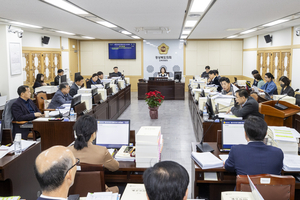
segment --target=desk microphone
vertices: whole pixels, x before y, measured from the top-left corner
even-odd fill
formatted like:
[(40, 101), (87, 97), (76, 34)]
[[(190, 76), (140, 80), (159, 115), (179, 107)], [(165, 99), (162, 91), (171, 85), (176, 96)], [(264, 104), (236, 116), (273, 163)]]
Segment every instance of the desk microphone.
[[(280, 100), (286, 97), (287, 96), (289, 95), (287, 94), (285, 94), (285, 95), (278, 99), (277, 103), (274, 105), (275, 108), (281, 110), (286, 110), (288, 107), (281, 104), (279, 104), (279, 100)], [(295, 92), (299, 91), (299, 89), (296, 89)]]

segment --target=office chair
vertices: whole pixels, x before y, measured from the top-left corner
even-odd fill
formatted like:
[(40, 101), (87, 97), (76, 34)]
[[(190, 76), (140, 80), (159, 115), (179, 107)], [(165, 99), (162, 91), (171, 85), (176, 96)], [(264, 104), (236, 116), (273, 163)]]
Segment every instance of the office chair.
[[(249, 176), (256, 187), (262, 196), (265, 200), (294, 200), (295, 196), (295, 178), (292, 176), (282, 176), (267, 174), (262, 174), (258, 175), (251, 175)], [(238, 175), (236, 179), (236, 191), (242, 191), (251, 192), (251, 191), (248, 180), (247, 175)]]
[(79, 194), (81, 198), (82, 197), (86, 197), (88, 192), (105, 192), (105, 190), (104, 169), (103, 165), (97, 165), (84, 163), (80, 163), (80, 170), (78, 170), (76, 174), (75, 179), (73, 186), (69, 189), (69, 195), (75, 194)]
[(37, 93), (36, 96), (36, 100), (38, 108), (41, 112), (42, 113), (44, 113), (44, 111), (55, 111), (55, 109), (45, 109), (45, 101), (43, 100), (47, 100), (47, 96), (46, 92), (41, 91)]

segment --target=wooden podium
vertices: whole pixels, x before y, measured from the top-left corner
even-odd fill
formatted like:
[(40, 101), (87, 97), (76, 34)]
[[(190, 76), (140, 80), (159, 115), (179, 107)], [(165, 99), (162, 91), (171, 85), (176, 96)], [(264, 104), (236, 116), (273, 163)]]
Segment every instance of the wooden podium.
[(279, 101), (279, 103), (289, 108), (285, 110), (281, 110), (277, 109), (274, 107), (277, 102), (277, 100), (271, 100), (273, 101), (268, 101), (260, 103), (259, 106), (259, 111), (260, 113), (265, 115), (264, 121), (265, 120), (268, 126), (280, 126), (293, 127), (293, 115), (299, 112), (300, 112), (300, 107), (296, 105), (294, 105), (284, 101)]

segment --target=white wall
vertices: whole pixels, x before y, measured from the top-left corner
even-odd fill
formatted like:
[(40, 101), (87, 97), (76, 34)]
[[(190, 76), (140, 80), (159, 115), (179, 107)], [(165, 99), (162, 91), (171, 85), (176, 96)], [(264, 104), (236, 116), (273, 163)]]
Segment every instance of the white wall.
[[(94, 72), (102, 71), (106, 75), (113, 71), (113, 66), (118, 66), (120, 73), (124, 71), (125, 75), (138, 76), (142, 75), (142, 63), (141, 59), (142, 59), (141, 51), (142, 41), (81, 41), (80, 44), (81, 66), (81, 75), (91, 76)], [(108, 43), (136, 43), (136, 60), (122, 60), (124, 59), (117, 60), (109, 59), (108, 52)]]
[(59, 36), (55, 36), (47, 35), (46, 36), (50, 37), (50, 39), (48, 45), (42, 45), (42, 39), (40, 39), (46, 35), (44, 34), (36, 33), (25, 31), (24, 30), (22, 41), (23, 39), (23, 47), (29, 47), (46, 48), (56, 48), (60, 49), (60, 38)]
[(298, 27), (294, 27), (293, 38), (293, 44), (295, 45), (299, 45), (300, 43), (300, 36), (297, 36), (296, 34), (296, 30), (300, 30), (300, 26), (296, 26)]
[[(1, 87), (0, 91), (2, 95), (8, 95), (7, 99), (17, 98), (18, 97), (17, 90), (18, 87), (23, 84), (22, 72), (21, 74), (14, 75), (11, 75), (10, 64), (9, 45), (11, 42), (15, 42), (20, 43), (20, 52), (22, 52), (22, 39), (17, 36), (19, 35), (12, 33), (8, 33), (8, 26), (4, 25), (0, 25), (0, 60), (1, 60), (0, 64), (0, 68), (2, 76), (1, 75), (0, 82)], [(14, 29), (20, 29), (15, 27), (10, 27)], [(20, 62), (22, 59), (22, 55), (20, 55)]]
[(299, 77), (300, 71), (300, 48), (298, 49), (293, 49), (292, 66), (293, 66), (292, 69), (292, 80), (291, 82), (293, 89), (297, 89), (298, 87), (300, 90), (300, 81)]
[(243, 54), (243, 76), (249, 77), (252, 78), (252, 76), (251, 72), (255, 69), (256, 69), (257, 65), (256, 58), (257, 60), (257, 51), (244, 51)]
[(243, 40), (206, 40), (208, 41), (202, 40), (191, 40), (187, 42), (186, 49), (186, 75), (200, 75), (205, 70), (205, 66), (209, 65), (213, 69), (218, 69), (221, 76), (224, 75), (242, 75), (242, 52)]
[(244, 39), (243, 44), (243, 49), (248, 49), (257, 48), (257, 36), (253, 36), (255, 37), (246, 38)]
[(287, 28), (289, 29), (285, 29), (271, 33), (269, 33), (272, 37), (272, 42), (270, 43), (266, 43), (264, 37), (264, 36), (268, 34), (259, 35), (258, 44), (258, 48), (272, 47), (281, 46), (286, 46), (291, 45), (291, 32), (292, 28)]

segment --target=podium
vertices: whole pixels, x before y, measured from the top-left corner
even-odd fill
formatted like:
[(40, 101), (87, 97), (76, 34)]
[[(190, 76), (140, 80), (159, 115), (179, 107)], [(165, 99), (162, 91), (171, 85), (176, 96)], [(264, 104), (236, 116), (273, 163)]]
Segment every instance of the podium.
[(277, 102), (277, 100), (271, 100), (273, 101), (268, 101), (260, 103), (259, 106), (259, 111), (260, 113), (265, 115), (264, 121), (265, 120), (268, 126), (280, 126), (293, 127), (293, 115), (299, 112), (300, 112), (300, 107), (296, 105), (294, 105), (284, 101), (279, 101), (279, 103), (283, 105), (288, 107), (289, 108), (285, 110), (281, 110), (277, 109), (274, 107)]

